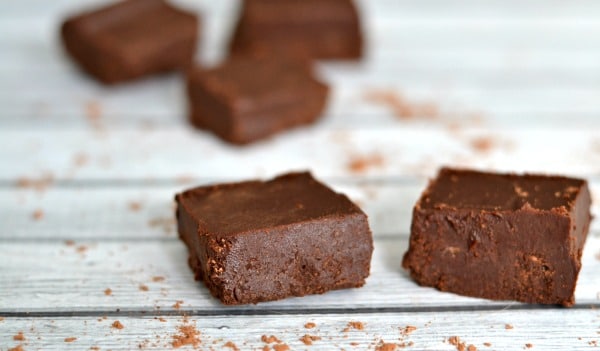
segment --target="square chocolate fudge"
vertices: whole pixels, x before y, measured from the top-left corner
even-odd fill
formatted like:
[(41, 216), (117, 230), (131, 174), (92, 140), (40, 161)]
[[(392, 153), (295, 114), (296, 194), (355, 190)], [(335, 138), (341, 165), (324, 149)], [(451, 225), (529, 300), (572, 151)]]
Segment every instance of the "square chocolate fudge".
[(105, 7), (78, 15), (65, 21), (61, 27), (62, 38), (67, 51), (81, 68), (105, 84), (109, 84), (131, 80), (147, 75), (184, 68), (191, 64), (195, 52), (198, 35), (198, 20), (195, 15), (176, 8), (162, 0), (125, 0)]
[(282, 56), (324, 59), (359, 59), (362, 55), (363, 42), (357, 9), (351, 0), (245, 0), (243, 6), (230, 47), (231, 55), (249, 54), (274, 54)]
[(190, 103), (190, 121), (194, 126), (212, 131), (226, 141), (236, 144), (244, 144), (270, 136), (285, 129), (312, 123), (319, 117), (325, 105), (328, 94), (328, 87), (314, 78), (309, 63), (271, 58), (245, 58), (232, 59), (212, 69), (199, 68), (190, 72), (188, 80), (188, 92)]
[(440, 290), (470, 296), (498, 300), (513, 300), (530, 303), (573, 305), (576, 282), (581, 266), (581, 256), (591, 220), (590, 207), (590, 194), (585, 180), (556, 176), (500, 174), (444, 168), (430, 184), (414, 207), (409, 248), (403, 259), (403, 265), (420, 285), (436, 287)]
[(366, 215), (343, 194), (336, 193), (316, 180), (308, 173), (290, 173), (265, 182), (255, 181), (207, 186), (190, 189), (174, 197), (178, 205), (176, 214), (179, 234), (189, 249), (189, 264), (198, 280), (202, 280), (214, 296), (227, 305), (254, 303), (310, 294), (319, 294), (330, 290), (362, 286), (369, 274), (373, 243)]

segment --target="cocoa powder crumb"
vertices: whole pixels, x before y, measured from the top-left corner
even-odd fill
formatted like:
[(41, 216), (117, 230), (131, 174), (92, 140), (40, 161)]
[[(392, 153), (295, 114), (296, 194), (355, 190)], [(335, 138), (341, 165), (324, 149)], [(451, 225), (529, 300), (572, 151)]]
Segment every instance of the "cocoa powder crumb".
[(347, 324), (346, 328), (343, 329), (343, 332), (347, 332), (351, 330), (351, 329), (360, 330), (364, 330), (364, 323), (363, 323), (359, 321), (351, 321)]
[(357, 342), (351, 342), (350, 345), (355, 347), (359, 345), (359, 343)]
[(598, 344), (597, 340), (592, 340), (587, 343), (591, 346), (597, 347), (598, 345)]
[(160, 317), (157, 319), (161, 322), (165, 322), (168, 320), (164, 319), (166, 318)]
[(347, 167), (348, 170), (354, 173), (362, 173), (366, 171), (371, 168), (381, 168), (384, 164), (384, 159), (381, 155), (377, 153), (372, 153), (374, 154), (363, 156), (353, 156), (352, 159), (348, 162)]
[(306, 345), (312, 345), (314, 341), (321, 340), (321, 337), (317, 336), (313, 336), (308, 334), (306, 334), (299, 339), (299, 340), (303, 342)]
[(96, 346), (92, 346), (91, 345), (90, 350), (95, 351), (101, 350), (100, 349), (100, 347)]
[(166, 279), (162, 276), (154, 276), (153, 278), (152, 276), (152, 281), (155, 282), (161, 282), (165, 280)]
[(376, 346), (375, 350), (378, 351), (393, 351), (397, 349), (398, 345), (394, 343), (386, 343), (382, 341)]
[(417, 102), (407, 101), (402, 95), (395, 91), (391, 90), (374, 90), (365, 94), (365, 99), (368, 101), (385, 106), (391, 110), (395, 117), (399, 119), (405, 120), (417, 118), (426, 119), (433, 119), (437, 118), (439, 114), (438, 107), (435, 103), (429, 101), (423, 102)]
[(473, 344), (469, 344), (471, 345), (468, 345), (467, 350), (468, 351), (477, 351), (477, 349)]
[(111, 327), (116, 329), (120, 329), (119, 330), (124, 328), (123, 324), (120, 321), (116, 320), (112, 323)]
[(505, 329), (508, 330), (515, 328), (510, 324), (505, 324)]
[(179, 310), (181, 308), (181, 304), (185, 303), (184, 302), (183, 300), (177, 300), (175, 304), (172, 307), (175, 309)]
[(42, 219), (44, 217), (44, 213), (43, 210), (39, 209), (36, 209), (32, 214), (32, 218), (37, 221)]
[(272, 349), (267, 345), (265, 346), (263, 346), (262, 351), (269, 351)]
[(309, 329), (315, 328), (316, 326), (316, 324), (312, 322), (307, 322), (304, 326), (304, 328)]
[(281, 343), (281, 339), (280, 341), (276, 336), (272, 335), (268, 336), (266, 335), (262, 335), (261, 337), (261, 341), (268, 344), (273, 343)]
[(64, 342), (69, 343), (76, 341), (78, 339), (75, 337), (68, 337), (64, 339)]
[(83, 253), (88, 250), (88, 247), (84, 245), (79, 245), (76, 249), (77, 252), (82, 253)]
[(226, 347), (230, 348), (235, 351), (239, 351), (239, 349), (236, 345), (236, 344), (230, 341), (227, 341), (224, 345), (224, 347)]
[(470, 145), (473, 150), (479, 153), (487, 153), (491, 151), (495, 146), (495, 143), (493, 139), (489, 137), (479, 137), (475, 138), (470, 141)]
[(141, 284), (139, 286), (139, 290), (142, 291), (149, 291), (149, 287), (147, 285)]
[(194, 326), (188, 325), (183, 325), (178, 327), (179, 334), (173, 335), (172, 347), (177, 348), (186, 345), (192, 345), (195, 349), (201, 342), (199, 337), (200, 333)]
[(13, 336), (13, 340), (18, 341), (24, 341), (26, 340), (22, 331), (20, 331), (15, 335)]
[(136, 201), (130, 201), (128, 205), (129, 209), (134, 212), (138, 212), (142, 207), (141, 203), (140, 203)]
[(491, 347), (492, 345), (492, 344), (488, 342), (484, 342), (483, 345), (487, 347)]
[(104, 290), (104, 294), (107, 296), (110, 296), (112, 293), (112, 289), (108, 288)]
[(66, 246), (74, 246), (75, 244), (76, 243), (72, 240), (65, 240), (65, 242), (64, 242)]
[(276, 351), (289, 351), (290, 349), (290, 347), (286, 344), (280, 343), (282, 344), (276, 344), (271, 347)]
[(24, 350), (22, 345), (18, 345), (12, 348), (9, 348), (8, 351), (26, 351)]
[(50, 173), (46, 173), (37, 178), (19, 177), (21, 178), (17, 179), (16, 186), (20, 188), (31, 188), (37, 191), (42, 192), (46, 190), (52, 183), (54, 179), (53, 175)]
[(530, 343), (526, 343), (525, 346), (527, 348), (532, 348), (533, 346), (534, 345)]
[(408, 325), (401, 330), (402, 335), (408, 335), (417, 330), (417, 327)]
[(0, 317), (0, 322), (3, 321), (4, 321), (4, 317)]
[(466, 344), (460, 340), (461, 339), (457, 336), (452, 336), (448, 338), (448, 342), (452, 345), (455, 346), (457, 351), (465, 351), (466, 349)]

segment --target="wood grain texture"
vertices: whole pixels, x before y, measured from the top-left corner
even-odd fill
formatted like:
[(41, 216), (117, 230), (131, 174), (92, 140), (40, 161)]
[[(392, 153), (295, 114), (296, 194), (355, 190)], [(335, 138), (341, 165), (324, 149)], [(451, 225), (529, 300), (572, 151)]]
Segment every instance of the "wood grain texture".
[[(479, 350), (593, 350), (600, 339), (597, 322), (600, 316), (597, 310), (589, 309), (575, 310), (553, 309), (534, 311), (467, 311), (448, 313), (430, 312), (412, 313), (358, 314), (350, 312), (345, 314), (319, 314), (264, 316), (208, 316), (184, 318), (180, 317), (162, 316), (160, 321), (151, 316), (141, 317), (111, 316), (105, 319), (86, 317), (56, 318), (6, 318), (0, 325), (0, 343), (10, 347), (21, 344), (11, 338), (22, 330), (27, 341), (23, 342), (25, 350), (87, 350), (94, 346), (99, 346), (101, 350), (158, 350), (173, 349), (174, 335), (181, 335), (179, 327), (190, 326), (199, 332), (199, 350), (232, 350), (224, 345), (230, 341), (242, 350), (262, 350), (267, 344), (261, 341), (262, 336), (274, 336), (293, 350), (375, 350), (384, 343), (402, 345), (396, 349), (421, 350), (458, 350), (457, 345), (449, 344), (450, 337), (458, 337), (467, 346), (472, 344)], [(321, 337), (308, 346), (299, 339), (307, 335)], [(349, 322), (359, 322), (363, 329), (348, 328)], [(111, 327), (116, 319), (125, 327), (119, 330)], [(65, 343), (64, 338), (77, 337), (76, 341)], [(307, 323), (314, 323), (316, 327), (309, 329), (303, 327)], [(181, 349), (193, 349), (188, 345)]]
[[(589, 179), (594, 199), (593, 214), (600, 216), (600, 37), (600, 2), (588, 0), (562, 1), (397, 0), (357, 1), (364, 21), (367, 55), (360, 63), (337, 62), (317, 63), (317, 71), (333, 88), (328, 108), (319, 123), (245, 148), (228, 147), (210, 134), (190, 129), (186, 121), (186, 103), (180, 74), (167, 75), (107, 89), (82, 74), (65, 55), (57, 36), (59, 23), (71, 12), (106, 2), (102, 0), (24, 0), (0, 2), (0, 201), (0, 351), (22, 343), (12, 337), (23, 330), (25, 350), (87, 350), (96, 345), (102, 350), (169, 349), (184, 315), (201, 333), (201, 349), (225, 349), (228, 340), (241, 349), (262, 349), (261, 335), (275, 335), (293, 349), (376, 349), (382, 342), (412, 344), (410, 349), (457, 350), (447, 340), (453, 335), (481, 350), (528, 349), (561, 350), (593, 349), (600, 340), (600, 223), (593, 222), (576, 291), (577, 305), (570, 309), (472, 299), (417, 286), (399, 266), (407, 245), (412, 207), (427, 181), (441, 164), (521, 172), (562, 173)], [(174, 232), (172, 194), (193, 185), (260, 177), (309, 168), (319, 178), (348, 195), (368, 213), (376, 241), (371, 276), (364, 288), (229, 309), (219, 304), (193, 276), (186, 263), (187, 251)], [(209, 65), (222, 59), (240, 1), (174, 0), (180, 6), (203, 13), (203, 34), (196, 60)], [(400, 106), (372, 99), (375, 92), (396, 99)], [(299, 340), (305, 333), (322, 337), (309, 347)], [(364, 322), (364, 330), (343, 331), (351, 320)], [(413, 110), (401, 119), (393, 107)], [(409, 324), (418, 328), (406, 336), (400, 330)], [(119, 330), (109, 327), (117, 318), (125, 327)], [(315, 329), (303, 328), (309, 320), (317, 324)]]

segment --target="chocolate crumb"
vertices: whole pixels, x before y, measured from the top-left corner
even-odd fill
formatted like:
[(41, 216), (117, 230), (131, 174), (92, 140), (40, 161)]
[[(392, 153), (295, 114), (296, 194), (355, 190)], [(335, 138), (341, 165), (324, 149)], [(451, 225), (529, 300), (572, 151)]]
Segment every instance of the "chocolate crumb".
[(20, 331), (15, 335), (13, 336), (13, 340), (18, 341), (24, 341), (26, 340), (22, 331)]
[(505, 324), (505, 329), (508, 330), (515, 328), (510, 324)]
[(112, 289), (108, 288), (104, 290), (104, 294), (107, 296), (113, 295), (112, 294)]
[(177, 300), (175, 304), (172, 307), (175, 309), (179, 310), (181, 308), (181, 304), (185, 303), (184, 302), (183, 300)]
[(359, 321), (350, 321), (352, 322), (348, 322), (347, 326), (343, 331), (343, 332), (347, 332), (351, 329), (360, 330), (364, 330), (364, 323), (363, 323)]
[(299, 340), (303, 342), (306, 345), (312, 345), (314, 341), (321, 340), (321, 337), (317, 336), (312, 336), (308, 334), (306, 334), (299, 339)]
[(44, 213), (43, 210), (39, 209), (36, 209), (32, 214), (32, 218), (37, 221), (42, 219), (44, 217)]
[(166, 279), (162, 276), (154, 276), (153, 278), (152, 276), (152, 281), (155, 282), (161, 282), (165, 280)]
[(24, 350), (22, 345), (18, 345), (12, 348), (9, 348), (8, 351), (26, 351)]
[(265, 346), (263, 346), (262, 351), (269, 351), (272, 349), (267, 345)]
[(477, 349), (473, 344), (469, 344), (471, 345), (468, 345), (467, 350), (468, 351), (477, 351)]
[(273, 343), (281, 343), (281, 340), (280, 340), (276, 337), (273, 335), (270, 336), (264, 335), (261, 336), (261, 341), (268, 344)]
[(315, 328), (316, 326), (316, 324), (312, 322), (307, 322), (304, 326), (304, 328), (309, 329)]
[(123, 324), (120, 321), (116, 320), (112, 323), (111, 327), (116, 329), (120, 329), (119, 330), (124, 328)]
[(89, 349), (93, 351), (97, 351), (100, 350), (100, 347), (98, 346), (91, 346)]
[(484, 342), (483, 345), (487, 347), (491, 347), (492, 345), (492, 344), (488, 342)]
[(290, 349), (290, 348), (287, 344), (283, 344), (284, 343), (280, 344), (276, 344), (271, 347), (276, 351), (289, 351)]
[(348, 170), (355, 173), (362, 173), (366, 171), (371, 168), (381, 168), (384, 164), (384, 159), (381, 155), (377, 153), (373, 153), (373, 154), (365, 156), (355, 156), (348, 162), (347, 167)]
[(141, 284), (139, 286), (139, 290), (142, 291), (149, 291), (149, 287), (147, 285)]
[(598, 344), (597, 340), (592, 340), (587, 343), (591, 346), (597, 347), (598, 345)]
[(64, 339), (64, 342), (69, 343), (76, 341), (78, 339), (75, 337), (68, 337)]
[(359, 345), (359, 343), (357, 342), (351, 342), (350, 345), (355, 347)]
[(175, 348), (178, 348), (185, 345), (192, 345), (195, 349), (201, 342), (199, 337), (200, 333), (194, 326), (188, 325), (183, 325), (178, 327), (179, 334), (173, 336), (172, 346)]
[(526, 343), (525, 346), (527, 348), (532, 348), (533, 346), (534, 345), (530, 343)]
[(160, 317), (157, 319), (161, 322), (165, 322), (168, 320), (164, 319), (166, 318)]

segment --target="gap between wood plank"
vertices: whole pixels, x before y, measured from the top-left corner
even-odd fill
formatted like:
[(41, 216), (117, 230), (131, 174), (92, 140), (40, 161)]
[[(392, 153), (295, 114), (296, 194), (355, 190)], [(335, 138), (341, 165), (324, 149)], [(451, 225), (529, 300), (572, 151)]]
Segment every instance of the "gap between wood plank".
[(317, 315), (340, 314), (377, 314), (392, 313), (467, 312), (505, 311), (505, 310), (528, 311), (550, 310), (554, 309), (563, 310), (594, 310), (600, 308), (600, 303), (582, 304), (577, 304), (567, 308), (555, 305), (546, 305), (524, 304), (507, 300), (506, 304), (490, 305), (468, 305), (401, 307), (370, 307), (348, 308), (273, 308), (239, 309), (235, 308), (214, 310), (174, 309), (165, 309), (149, 311), (139, 310), (123, 310), (119, 309), (113, 310), (88, 311), (84, 310), (31, 312), (12, 312), (0, 310), (0, 316), (7, 318), (48, 318), (71, 317), (142, 317), (165, 316), (188, 316), (192, 317), (207, 316), (259, 316), (282, 315), (301, 315), (312, 314)]

